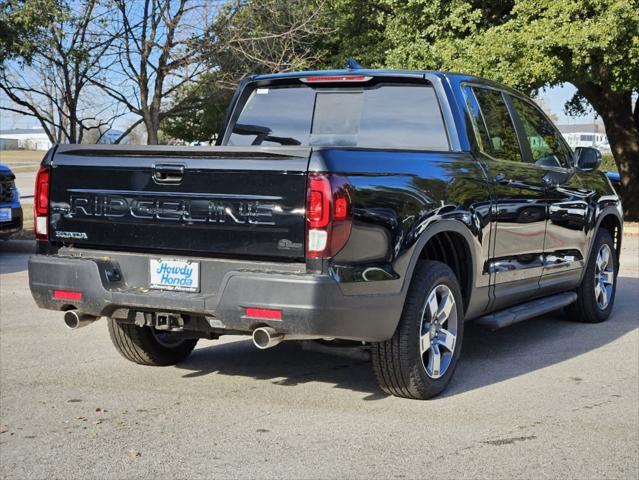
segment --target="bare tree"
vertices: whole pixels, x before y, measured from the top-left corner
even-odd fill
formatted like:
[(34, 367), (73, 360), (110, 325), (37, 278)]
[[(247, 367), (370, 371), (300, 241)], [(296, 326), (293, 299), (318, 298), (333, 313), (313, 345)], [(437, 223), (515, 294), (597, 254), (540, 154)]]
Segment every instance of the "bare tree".
[(110, 106), (101, 107), (99, 101), (92, 101), (90, 81), (105, 68), (104, 56), (114, 38), (103, 37), (95, 28), (97, 22), (104, 20), (110, 14), (107, 9), (98, 10), (98, 0), (86, 0), (72, 9), (66, 9), (60, 4), (61, 15), (49, 27), (45, 38), (27, 63), (17, 60), (3, 64), (0, 70), (0, 89), (11, 102), (0, 105), (0, 109), (35, 118), (46, 132), (52, 143), (81, 143), (85, 132), (91, 130), (104, 131), (109, 129), (115, 120), (123, 114)]
[(327, 0), (228, 0), (217, 3), (212, 20), (204, 35), (195, 41), (195, 48), (208, 70), (195, 81), (174, 92), (174, 101), (189, 107), (166, 118), (162, 125), (163, 132), (186, 141), (215, 139), (223, 120), (224, 112), (239, 81), (250, 74), (271, 73), (313, 68), (321, 64), (325, 53), (318, 45), (334, 31), (327, 6)]
[[(162, 120), (168, 116), (184, 110), (188, 106), (181, 102), (170, 102), (171, 94), (187, 83), (193, 81), (205, 68), (197, 62), (190, 45), (194, 37), (202, 33), (205, 22), (200, 16), (204, 11), (204, 5), (193, 0), (146, 0), (142, 3), (113, 0), (118, 14), (118, 22), (111, 27), (110, 35), (114, 40), (109, 51), (116, 61), (105, 78), (92, 78), (92, 83), (98, 86), (109, 96), (126, 107), (128, 111), (141, 117), (122, 134), (122, 139), (142, 123), (147, 127), (147, 144), (158, 144), (158, 131)], [(201, 21), (201, 28), (189, 23), (190, 20)]]
[(245, 1), (229, 0), (217, 13), (205, 36), (199, 43), (204, 58), (216, 72), (217, 81), (224, 87), (233, 89), (241, 78), (251, 73), (273, 73), (305, 69), (317, 65), (321, 60), (322, 52), (317, 50), (318, 39), (333, 32), (327, 17), (326, 0), (251, 0)]

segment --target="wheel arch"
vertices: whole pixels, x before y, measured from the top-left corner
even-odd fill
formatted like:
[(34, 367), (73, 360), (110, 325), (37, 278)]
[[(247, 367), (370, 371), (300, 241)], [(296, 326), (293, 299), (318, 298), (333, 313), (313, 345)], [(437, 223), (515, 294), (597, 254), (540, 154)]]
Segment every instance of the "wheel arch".
[[(590, 257), (598, 231), (603, 228), (610, 232), (615, 248), (615, 252), (618, 262), (620, 258), (623, 230), (623, 218), (620, 209), (615, 206), (610, 206), (601, 210), (595, 221), (592, 230), (588, 231), (589, 238), (587, 244), (587, 251), (583, 259), (587, 261)], [(583, 279), (586, 268), (584, 267), (581, 274), (580, 283)]]
[(464, 303), (464, 310), (468, 312), (469, 306), (473, 304), (473, 295), (477, 293), (477, 276), (481, 270), (481, 256), (479, 252), (479, 243), (476, 237), (466, 225), (458, 220), (440, 219), (424, 230), (416, 244), (406, 274), (403, 288), (404, 294), (412, 280), (417, 262), (424, 259), (439, 261), (448, 265), (453, 271), (458, 279)]
[(616, 208), (611, 208), (603, 211), (600, 215), (595, 228), (593, 234), (590, 244), (590, 251), (592, 248), (592, 244), (598, 230), (603, 228), (609, 231), (613, 239), (617, 258), (619, 258), (621, 252), (621, 248), (623, 228), (623, 221)]

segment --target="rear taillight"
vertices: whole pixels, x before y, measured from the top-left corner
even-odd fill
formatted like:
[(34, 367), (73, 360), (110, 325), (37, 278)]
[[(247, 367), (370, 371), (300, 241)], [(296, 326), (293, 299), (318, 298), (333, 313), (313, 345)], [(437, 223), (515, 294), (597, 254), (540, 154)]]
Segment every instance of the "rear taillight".
[(330, 258), (339, 252), (345, 245), (350, 235), (352, 223), (352, 188), (345, 178), (334, 175), (318, 173), (312, 173), (308, 175), (307, 186), (306, 221), (306, 257), (311, 258)]
[(34, 191), (34, 225), (36, 237), (43, 240), (48, 239), (48, 226), (49, 204), (49, 191), (50, 169), (49, 167), (41, 167), (37, 173)]

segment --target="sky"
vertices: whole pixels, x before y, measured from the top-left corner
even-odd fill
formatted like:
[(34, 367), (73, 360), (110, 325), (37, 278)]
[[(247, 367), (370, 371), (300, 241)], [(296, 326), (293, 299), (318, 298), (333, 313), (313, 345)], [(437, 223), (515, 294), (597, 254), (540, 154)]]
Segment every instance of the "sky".
[[(557, 123), (584, 124), (589, 124), (593, 122), (593, 114), (581, 117), (570, 117), (565, 114), (563, 110), (564, 105), (573, 95), (576, 90), (574, 86), (566, 82), (565, 84), (541, 91), (539, 96), (543, 99), (548, 107), (558, 118)], [(0, 129), (27, 128), (40, 128), (39, 124), (35, 119), (4, 111), (0, 111)], [(133, 121), (128, 118), (122, 122), (117, 122), (114, 128), (124, 130), (127, 126), (126, 122)], [(1, 100), (6, 101), (6, 99)]]
[(593, 122), (594, 117), (594, 113), (579, 117), (571, 117), (566, 115), (563, 110), (565, 103), (570, 100), (576, 91), (576, 89), (571, 83), (566, 83), (540, 92), (539, 97), (543, 98), (550, 109), (558, 118), (557, 123), (584, 124), (589, 124)]

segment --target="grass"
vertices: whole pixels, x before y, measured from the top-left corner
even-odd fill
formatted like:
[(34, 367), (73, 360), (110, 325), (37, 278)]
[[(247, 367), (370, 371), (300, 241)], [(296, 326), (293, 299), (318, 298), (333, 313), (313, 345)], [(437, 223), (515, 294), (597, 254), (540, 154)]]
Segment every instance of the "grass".
[(603, 171), (618, 173), (618, 170), (614, 160), (614, 158), (612, 154), (604, 154), (602, 160), (602, 162), (600, 168)]
[(10, 168), (15, 172), (26, 172), (35, 170), (39, 167), (40, 163), (46, 152), (44, 151), (20, 150), (0, 150), (0, 162)]

